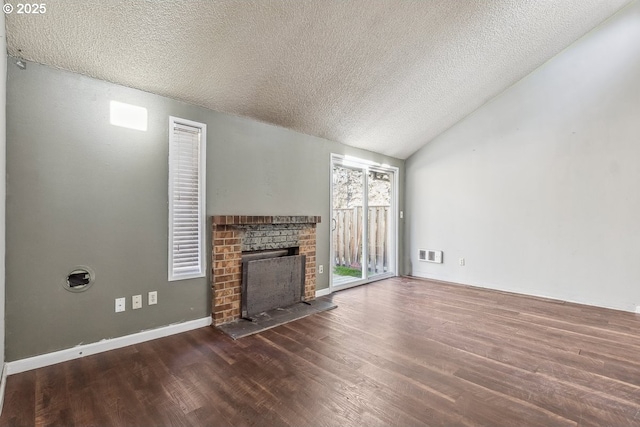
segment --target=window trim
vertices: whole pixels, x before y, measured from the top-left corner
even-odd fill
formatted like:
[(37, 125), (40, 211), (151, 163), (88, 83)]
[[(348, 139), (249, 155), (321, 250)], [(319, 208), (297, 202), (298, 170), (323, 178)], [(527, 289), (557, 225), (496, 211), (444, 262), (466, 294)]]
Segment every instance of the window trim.
[[(177, 281), (205, 277), (207, 264), (206, 257), (205, 239), (206, 219), (206, 139), (206, 124), (176, 117), (170, 115), (169, 120), (168, 187), (168, 281)], [(173, 189), (174, 184), (173, 173), (173, 168), (172, 149), (175, 143), (174, 129), (176, 125), (183, 125), (200, 129), (200, 140), (198, 156), (198, 187), (199, 191), (198, 198), (198, 206), (199, 216), (198, 227), (199, 231), (198, 236), (199, 258), (199, 271), (195, 273), (179, 274), (175, 273), (173, 267), (173, 234), (174, 222)]]

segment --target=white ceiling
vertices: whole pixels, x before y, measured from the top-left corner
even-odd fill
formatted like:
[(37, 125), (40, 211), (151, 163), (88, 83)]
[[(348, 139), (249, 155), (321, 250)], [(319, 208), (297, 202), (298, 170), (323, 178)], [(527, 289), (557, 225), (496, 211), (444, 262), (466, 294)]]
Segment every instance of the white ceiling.
[(219, 111), (252, 118), (321, 137), (403, 159), (530, 72), (621, 8), (630, 0), (280, 0), (177, 1), (48, 0), (46, 14), (29, 16), (13, 13), (7, 16), (8, 54), (22, 58), (177, 99)]

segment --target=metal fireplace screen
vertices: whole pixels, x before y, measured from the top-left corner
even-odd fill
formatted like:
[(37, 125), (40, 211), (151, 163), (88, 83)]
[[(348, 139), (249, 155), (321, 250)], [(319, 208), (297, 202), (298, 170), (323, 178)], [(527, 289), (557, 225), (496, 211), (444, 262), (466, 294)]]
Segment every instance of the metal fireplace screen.
[(242, 290), (242, 318), (251, 318), (266, 311), (277, 308), (285, 307), (304, 300), (305, 263), (306, 255), (282, 256), (275, 255), (276, 257), (254, 260), (249, 257), (243, 259)]

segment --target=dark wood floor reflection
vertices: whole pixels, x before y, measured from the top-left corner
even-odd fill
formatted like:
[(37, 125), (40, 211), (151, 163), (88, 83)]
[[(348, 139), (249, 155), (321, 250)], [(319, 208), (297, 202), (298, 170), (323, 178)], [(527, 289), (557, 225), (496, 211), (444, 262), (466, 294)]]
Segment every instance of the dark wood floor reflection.
[(339, 308), (236, 341), (209, 327), (8, 377), (1, 425), (162, 426), (278, 426), (474, 425), (509, 426), (640, 426), (640, 315), (479, 289), (404, 278), (391, 279), (337, 293), (333, 297)]

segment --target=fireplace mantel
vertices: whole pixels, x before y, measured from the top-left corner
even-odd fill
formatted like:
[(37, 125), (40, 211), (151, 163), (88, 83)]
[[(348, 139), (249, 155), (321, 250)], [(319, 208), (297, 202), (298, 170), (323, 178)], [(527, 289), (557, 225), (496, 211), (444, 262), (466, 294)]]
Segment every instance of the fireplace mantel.
[(316, 224), (321, 222), (321, 216), (253, 216), (231, 215), (218, 215), (212, 217), (212, 221), (213, 225), (245, 225), (268, 224)]
[(211, 217), (212, 225), (212, 288), (213, 292), (212, 313), (214, 326), (241, 318), (242, 252), (297, 247), (299, 255), (306, 255), (304, 299), (308, 301), (315, 298), (316, 280), (316, 224), (321, 222), (321, 216), (258, 216), (236, 215), (217, 215)]

